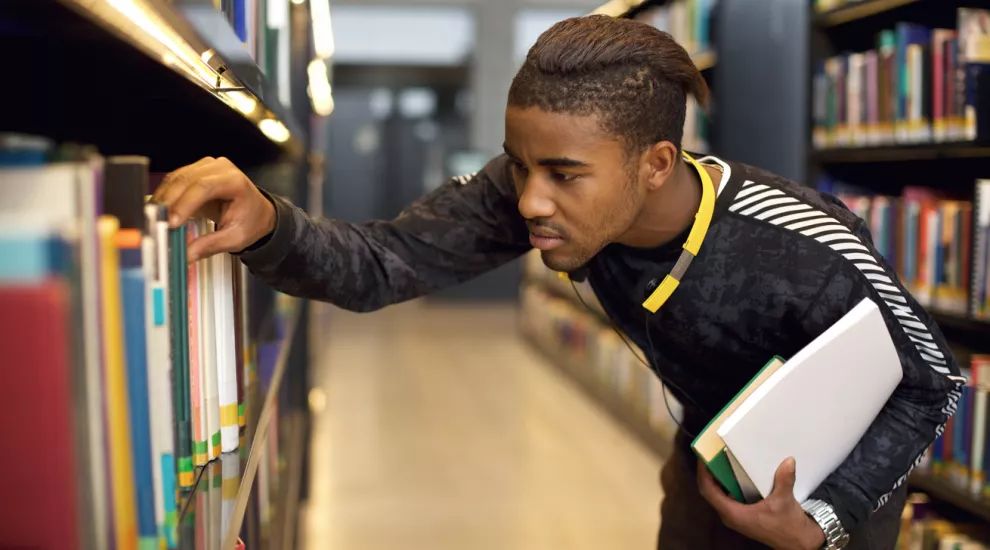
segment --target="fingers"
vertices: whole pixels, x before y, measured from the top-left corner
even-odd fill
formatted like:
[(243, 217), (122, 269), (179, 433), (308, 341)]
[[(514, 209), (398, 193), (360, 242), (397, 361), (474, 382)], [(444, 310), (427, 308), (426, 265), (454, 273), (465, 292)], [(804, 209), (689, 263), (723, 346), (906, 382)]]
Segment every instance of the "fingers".
[(152, 196), (152, 201), (167, 206), (184, 188), (187, 183), (192, 180), (195, 172), (204, 167), (208, 166), (216, 160), (212, 157), (205, 157), (194, 163), (182, 167), (166, 175), (157, 187)]
[(219, 253), (230, 252), (236, 252), (243, 248), (240, 244), (243, 240), (241, 228), (235, 225), (231, 225), (207, 234), (197, 238), (188, 245), (187, 252), (187, 260), (191, 263), (203, 258), (206, 258)]
[(169, 211), (169, 221), (172, 227), (176, 227), (197, 213), (207, 202), (217, 199), (232, 199), (236, 194), (237, 189), (241, 182), (240, 173), (235, 169), (196, 175), (196, 179), (184, 187), (180, 194), (168, 203)]
[(702, 495), (724, 519), (725, 514), (731, 513), (734, 508), (742, 505), (725, 493), (704, 464), (699, 462), (698, 473), (699, 489)]
[(793, 491), (796, 475), (796, 460), (792, 457), (787, 457), (779, 466), (775, 473), (773, 489), (771, 495), (783, 496), (789, 499), (793, 499)]

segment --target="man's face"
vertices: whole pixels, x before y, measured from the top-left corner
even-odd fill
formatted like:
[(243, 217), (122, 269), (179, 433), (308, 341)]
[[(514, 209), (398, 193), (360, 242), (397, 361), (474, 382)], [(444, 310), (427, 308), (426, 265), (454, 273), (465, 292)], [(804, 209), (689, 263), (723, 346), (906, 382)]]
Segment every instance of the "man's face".
[(555, 271), (571, 271), (583, 265), (604, 247), (627, 231), (637, 217), (645, 190), (640, 180), (636, 159), (628, 159), (623, 144), (600, 128), (596, 116), (580, 116), (549, 112), (536, 108), (510, 107), (506, 111), (505, 150), (513, 162), (512, 173), (519, 200), (518, 208), (529, 226), (531, 244), (541, 251), (543, 262)]

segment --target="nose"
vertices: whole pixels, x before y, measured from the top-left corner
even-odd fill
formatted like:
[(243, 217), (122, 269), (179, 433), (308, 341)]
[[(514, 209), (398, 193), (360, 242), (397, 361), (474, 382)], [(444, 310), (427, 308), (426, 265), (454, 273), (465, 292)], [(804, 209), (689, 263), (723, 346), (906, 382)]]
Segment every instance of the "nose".
[(555, 214), (556, 206), (549, 193), (549, 190), (543, 185), (535, 174), (530, 174), (528, 178), (523, 182), (523, 188), (519, 198), (518, 207), (520, 213), (524, 218), (529, 219), (550, 218)]

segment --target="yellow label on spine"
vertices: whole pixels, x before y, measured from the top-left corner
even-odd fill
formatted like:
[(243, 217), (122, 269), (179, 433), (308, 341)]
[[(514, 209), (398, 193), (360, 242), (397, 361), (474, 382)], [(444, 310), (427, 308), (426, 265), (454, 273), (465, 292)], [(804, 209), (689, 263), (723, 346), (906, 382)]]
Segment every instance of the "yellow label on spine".
[(236, 403), (228, 405), (220, 408), (221, 426), (225, 427), (238, 425), (238, 407)]

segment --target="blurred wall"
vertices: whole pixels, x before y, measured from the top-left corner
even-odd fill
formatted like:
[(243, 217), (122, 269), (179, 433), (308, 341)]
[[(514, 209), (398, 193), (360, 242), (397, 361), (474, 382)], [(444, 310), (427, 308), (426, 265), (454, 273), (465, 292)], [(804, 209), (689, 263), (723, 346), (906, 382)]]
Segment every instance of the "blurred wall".
[[(504, 134), (504, 110), (509, 85), (528, 48), (545, 29), (560, 19), (587, 13), (599, 5), (598, 0), (348, 0), (331, 2), (335, 42), (333, 86), (336, 108), (329, 120), (327, 201), (326, 214), (350, 221), (393, 217), (400, 202), (403, 206), (445, 179), (457, 174), (453, 170), (473, 171), (477, 164), (501, 153)], [(463, 300), (516, 300), (521, 279), (521, 263), (514, 262), (472, 281), (439, 294), (437, 298)], [(429, 116), (414, 119), (376, 114), (372, 99), (375, 94), (392, 94), (390, 105), (397, 105), (396, 94), (415, 85), (433, 92), (438, 103)]]

